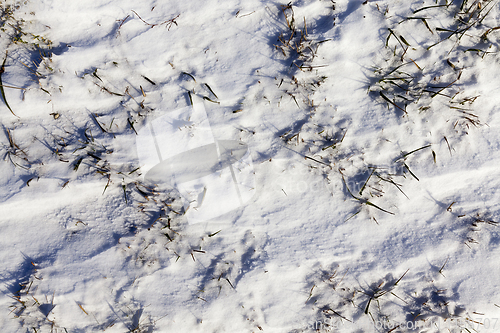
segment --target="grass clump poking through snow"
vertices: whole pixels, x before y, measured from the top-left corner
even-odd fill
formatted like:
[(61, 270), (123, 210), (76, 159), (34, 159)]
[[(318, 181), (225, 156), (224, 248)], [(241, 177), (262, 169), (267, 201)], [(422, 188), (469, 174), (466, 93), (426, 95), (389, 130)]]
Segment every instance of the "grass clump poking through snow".
[[(406, 197), (399, 182), (395, 182), (392, 178), (408, 174), (418, 181), (419, 179), (406, 160), (412, 154), (418, 150), (431, 147), (432, 159), (436, 164), (440, 157), (434, 148), (445, 143), (451, 155), (454, 145), (473, 129), (484, 125), (474, 107), (481, 94), (473, 90), (476, 72), (485, 63), (492, 67), (499, 45), (497, 23), (492, 13), (496, 14), (497, 1), (452, 2), (447, 1), (441, 4), (412, 2), (407, 5), (398, 5), (384, 2), (371, 5), (386, 26), (382, 31), (384, 47), (380, 52), (382, 59), (377, 61), (368, 77), (368, 92), (374, 101), (385, 104), (399, 119), (399, 123), (404, 124), (409, 134), (426, 143), (420, 148), (393, 160), (381, 168), (378, 163), (364, 162), (365, 168), (350, 172), (347, 180), (342, 165), (339, 169), (347, 194), (356, 200), (386, 213), (392, 213), (389, 209), (382, 208), (382, 204), (374, 203), (368, 198), (361, 198), (362, 191), (371, 187), (370, 197), (381, 197), (385, 194), (380, 184), (391, 184)], [(390, 169), (389, 173), (381, 176), (379, 170)], [(370, 184), (370, 179), (377, 180), (376, 187)], [(332, 174), (329, 178), (339, 177)]]
[[(444, 4), (436, 5), (422, 5), (414, 3), (407, 10), (394, 13), (383, 12), (388, 24), (385, 43), (386, 57), (382, 64), (374, 67), (374, 75), (370, 79), (369, 90), (373, 97), (385, 103), (398, 114), (412, 119), (420, 115), (425, 119), (441, 118), (441, 122), (448, 122), (453, 126), (452, 132), (466, 133), (472, 128), (482, 124), (471, 106), (479, 96), (466, 90), (472, 79), (469, 73), (482, 61), (486, 60), (498, 52), (499, 45), (496, 30), (494, 19), (488, 21), (489, 15), (499, 2), (489, 1), (460, 2), (448, 1)], [(386, 8), (391, 8), (390, 3)]]
[(40, 333), (51, 332), (56, 333), (67, 332), (65, 328), (58, 326), (52, 312), (56, 305), (54, 302), (54, 294), (48, 295), (38, 292), (39, 286), (42, 279), (40, 276), (37, 276), (37, 265), (31, 261), (31, 273), (26, 280), (19, 283), (19, 288), (15, 291), (11, 297), (15, 300), (14, 304), (10, 306), (11, 310), (10, 312), (14, 317), (18, 319), (20, 323), (27, 331)]
[[(30, 90), (39, 90), (48, 95), (51, 95), (51, 90), (56, 89), (62, 89), (62, 87), (55, 88), (51, 86), (48, 77), (55, 72), (54, 70), (51, 58), (53, 54), (62, 52), (68, 46), (60, 46), (54, 47), (53, 42), (48, 38), (43, 36), (39, 31), (51, 27), (38, 27), (35, 20), (36, 16), (35, 11), (28, 14), (23, 12), (24, 6), (17, 4), (7, 4), (7, 2), (0, 3), (1, 16), (0, 20), (2, 33), (8, 38), (2, 38), (2, 45), (5, 51), (5, 55), (0, 72), (0, 91), (5, 104), (12, 114), (16, 115), (9, 104), (6, 98), (5, 90), (10, 89), (21, 90), (23, 100), (26, 93)], [(13, 65), (15, 66), (20, 65), (24, 71), (24, 78), (17, 78), (16, 82), (25, 82), (21, 85), (4, 84), (2, 77), (8, 67)], [(36, 82), (37, 86), (33, 87), (31, 82)]]
[[(327, 77), (321, 74), (321, 69), (328, 65), (322, 64), (317, 64), (318, 49), (320, 48), (321, 44), (329, 41), (329, 39), (321, 38), (318, 31), (324, 28), (317, 22), (317, 18), (308, 22), (308, 18), (304, 17), (300, 19), (296, 15), (294, 7), (291, 3), (284, 5), (280, 5), (278, 16), (282, 21), (278, 21), (284, 28), (279, 34), (273, 44), (274, 48), (283, 59), (285, 77), (276, 77), (278, 89), (281, 89), (284, 93), (290, 97), (298, 108), (305, 108), (314, 113), (316, 106), (311, 96), (318, 87), (324, 83)], [(286, 140), (288, 141), (294, 138), (299, 133), (287, 133)], [(280, 106), (283, 95), (281, 95), (278, 106)]]
[[(371, 326), (378, 331), (403, 333), (423, 330), (427, 329), (432, 330), (438, 327), (457, 333), (467, 331), (469, 317), (464, 306), (457, 303), (458, 295), (451, 292), (443, 275), (444, 264), (439, 271), (424, 273), (412, 274), (409, 269), (397, 275), (387, 274), (383, 277), (373, 280), (363, 278), (364, 283), (355, 282), (359, 278), (353, 278), (347, 269), (341, 269), (337, 266), (331, 270), (320, 270), (316, 276), (312, 276), (312, 284), (306, 304), (312, 305), (317, 311), (317, 316), (309, 325), (309, 329), (315, 330), (319, 332), (340, 331), (350, 331), (351, 327), (360, 322), (371, 322)], [(311, 330), (303, 329), (296, 332), (306, 332)]]

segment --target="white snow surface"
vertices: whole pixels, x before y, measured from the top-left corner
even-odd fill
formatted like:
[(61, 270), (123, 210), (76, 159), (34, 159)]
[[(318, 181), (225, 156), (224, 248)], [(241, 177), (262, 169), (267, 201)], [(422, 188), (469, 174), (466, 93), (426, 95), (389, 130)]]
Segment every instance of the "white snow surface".
[[(454, 1), (325, 0), (269, 1), (253, 0), (161, 1), (99, 0), (88, 2), (53, 0), (2, 1), (1, 61), (6, 60), (1, 79), (5, 95), (0, 104), (0, 251), (1, 269), (0, 326), (6, 332), (500, 332), (500, 235), (497, 223), (500, 219), (500, 55), (500, 9), (498, 0)], [(238, 170), (248, 170), (246, 184), (255, 184), (243, 205), (203, 222), (189, 220), (190, 211), (197, 207), (173, 186), (146, 183), (137, 149), (137, 132), (165, 113), (191, 109), (191, 103), (203, 103), (211, 131), (209, 142), (231, 139), (246, 144), (251, 157)], [(204, 188), (197, 185), (197, 206), (212, 185)], [(177, 152), (185, 143), (163, 140)], [(219, 201), (229, 200), (221, 187)]]

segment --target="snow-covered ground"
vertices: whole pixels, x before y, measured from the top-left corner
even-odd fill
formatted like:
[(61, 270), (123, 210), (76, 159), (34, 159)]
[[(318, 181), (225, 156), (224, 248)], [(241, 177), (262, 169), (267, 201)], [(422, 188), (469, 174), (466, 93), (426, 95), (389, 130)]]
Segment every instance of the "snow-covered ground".
[(500, 82), (500, 9), (498, 0), (412, 1), (362, 0), (270, 2), (255, 0), (160, 1), (100, 0), (85, 2), (55, 0), (3, 1), (0, 34), (2, 100), (0, 104), (0, 184), (1, 271), (0, 324), (3, 332), (496, 332), (500, 330), (499, 254), (500, 188)]

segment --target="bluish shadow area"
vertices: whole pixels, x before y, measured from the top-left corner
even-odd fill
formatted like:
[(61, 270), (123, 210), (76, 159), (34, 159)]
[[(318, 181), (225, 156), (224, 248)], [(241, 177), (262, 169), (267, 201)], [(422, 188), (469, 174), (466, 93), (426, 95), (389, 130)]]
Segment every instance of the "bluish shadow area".
[(291, 77), (306, 67), (303, 66), (310, 66), (316, 55), (317, 51), (321, 44), (330, 40), (331, 29), (335, 26), (335, 20), (334, 11), (330, 14), (311, 17), (300, 18), (296, 17), (293, 4), (284, 5), (279, 3), (275, 3), (267, 6), (267, 12), (272, 21), (274, 33), (270, 35), (268, 43), (269, 48), (274, 49), (272, 59), (278, 62), (283, 67), (279, 70), (281, 75)]
[(349, 0), (348, 3), (346, 10), (338, 14), (338, 16), (337, 16), (341, 24), (349, 15), (350, 15), (356, 11), (362, 6), (365, 1), (363, 0)]
[[(64, 43), (62, 43), (57, 46), (40, 46), (37, 44), (29, 44), (23, 47), (20, 47), (8, 52), (8, 59), (6, 65), (6, 72), (9, 72), (8, 66), (16, 65), (18, 67), (27, 69), (23, 74), (24, 82), (21, 86), (17, 85), (21, 88), (28, 88), (32, 86), (33, 82), (37, 82), (41, 79), (47, 77), (40, 72), (51, 71), (55, 70), (51, 67), (51, 59), (52, 55), (61, 55), (69, 50), (70, 46)], [(22, 78), (16, 76), (15, 80), (18, 84)], [(41, 69), (41, 65), (46, 68)]]

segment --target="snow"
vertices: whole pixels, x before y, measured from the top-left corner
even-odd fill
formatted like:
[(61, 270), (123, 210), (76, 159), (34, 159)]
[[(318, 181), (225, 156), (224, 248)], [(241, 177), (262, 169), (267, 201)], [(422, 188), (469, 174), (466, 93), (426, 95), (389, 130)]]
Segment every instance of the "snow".
[[(0, 182), (1, 272), (0, 325), (4, 332), (364, 332), (497, 332), (500, 326), (499, 266), (500, 126), (498, 99), (500, 12), (497, 0), (459, 2), (362, 0), (233, 1), (95, 1), (88, 3), (48, 0), (18, 2), (3, 0), (0, 42), (8, 57), (1, 78), (5, 95), (0, 104), (1, 146)], [(174, 176), (161, 180), (164, 170)]]

